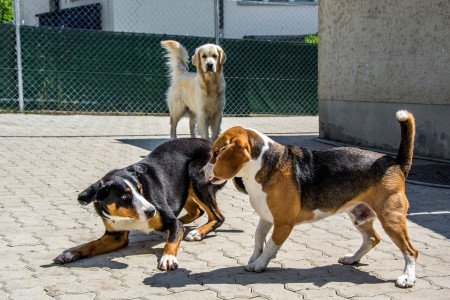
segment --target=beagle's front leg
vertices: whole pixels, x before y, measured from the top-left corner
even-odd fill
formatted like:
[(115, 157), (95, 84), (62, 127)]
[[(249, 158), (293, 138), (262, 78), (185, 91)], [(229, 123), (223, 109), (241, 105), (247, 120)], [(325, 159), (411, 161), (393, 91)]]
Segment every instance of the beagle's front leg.
[(250, 263), (244, 268), (248, 271), (255, 272), (262, 272), (265, 270), (271, 259), (275, 257), (281, 246), (285, 241), (289, 235), (293, 228), (293, 225), (287, 224), (279, 224), (275, 223), (273, 233), (270, 240), (266, 244), (262, 253), (257, 259)]
[(129, 231), (110, 231), (106, 230), (104, 235), (101, 238), (76, 247), (68, 249), (64, 251), (54, 259), (54, 263), (61, 264), (72, 262), (80, 259), (94, 256), (114, 251), (124, 247), (128, 245), (128, 239)]
[(255, 234), (255, 244), (254, 251), (252, 255), (249, 260), (248, 264), (252, 263), (253, 262), (262, 254), (266, 237), (268, 233), (272, 227), (273, 224), (261, 218), (260, 218)]
[(177, 252), (184, 233), (184, 228), (182, 224), (179, 220), (175, 218), (171, 223), (167, 232), (167, 240), (163, 250), (163, 254), (158, 265), (158, 269), (165, 271), (173, 270), (178, 268), (178, 262), (176, 258)]

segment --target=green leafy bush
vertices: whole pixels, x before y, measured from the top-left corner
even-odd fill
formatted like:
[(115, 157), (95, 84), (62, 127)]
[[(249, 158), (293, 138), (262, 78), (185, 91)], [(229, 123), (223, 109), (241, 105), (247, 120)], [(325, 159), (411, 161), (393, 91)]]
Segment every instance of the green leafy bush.
[(309, 34), (305, 36), (304, 41), (307, 44), (318, 44), (318, 35), (316, 34)]
[(0, 0), (0, 24), (3, 23), (8, 23), (12, 21), (13, 19), (13, 17), (12, 0)]

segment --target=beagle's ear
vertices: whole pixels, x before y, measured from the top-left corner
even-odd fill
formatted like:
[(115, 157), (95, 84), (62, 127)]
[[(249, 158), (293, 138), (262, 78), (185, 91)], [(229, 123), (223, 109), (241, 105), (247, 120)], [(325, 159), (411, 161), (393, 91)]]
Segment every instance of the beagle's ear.
[(247, 148), (238, 141), (229, 144), (225, 149), (221, 150), (219, 154), (216, 159), (213, 169), (213, 173), (216, 178), (223, 180), (227, 180), (233, 178), (239, 171), (245, 163), (251, 160), (251, 156)]
[(82, 205), (86, 205), (92, 202), (95, 198), (102, 185), (102, 183), (103, 182), (99, 181), (90, 186), (78, 195), (78, 202)]
[(225, 63), (226, 59), (226, 55), (222, 48), (219, 46), (217, 46), (217, 47), (219, 54), (219, 61), (220, 65), (223, 65)]
[(192, 57), (192, 64), (197, 68), (199, 68), (200, 58), (199, 48), (196, 48), (194, 55)]

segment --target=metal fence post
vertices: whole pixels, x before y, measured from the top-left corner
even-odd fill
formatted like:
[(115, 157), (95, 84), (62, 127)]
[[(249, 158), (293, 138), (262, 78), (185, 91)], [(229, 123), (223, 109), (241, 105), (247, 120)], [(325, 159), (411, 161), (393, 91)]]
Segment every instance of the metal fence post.
[(23, 88), (22, 65), (21, 41), (20, 30), (21, 23), (20, 6), (20, 0), (14, 0), (14, 22), (15, 26), (16, 48), (17, 71), (18, 96), (19, 108), (20, 112), (24, 113), (24, 107)]
[(220, 26), (219, 22), (220, 18), (220, 10), (219, 1), (221, 0), (213, 0), (214, 2), (214, 30), (215, 40), (215, 44), (219, 45), (220, 30)]

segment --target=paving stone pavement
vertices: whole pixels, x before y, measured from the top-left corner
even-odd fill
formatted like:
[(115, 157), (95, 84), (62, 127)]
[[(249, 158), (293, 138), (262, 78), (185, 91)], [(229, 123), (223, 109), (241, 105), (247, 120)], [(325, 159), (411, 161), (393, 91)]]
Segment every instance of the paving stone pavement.
[[(81, 207), (75, 199), (79, 192), (113, 168), (122, 167), (135, 162), (168, 138), (168, 117), (53, 116), (0, 114), (0, 227), (0, 297), (7, 299), (217, 299), (323, 299), (327, 298), (366, 299), (373, 296), (379, 299), (450, 299), (450, 190), (407, 184), (410, 206), (408, 226), (412, 242), (420, 252), (417, 267), (417, 281), (415, 287), (405, 290), (394, 287), (394, 282), (403, 269), (403, 259), (400, 252), (377, 225), (383, 241), (356, 266), (344, 266), (337, 263), (338, 257), (355, 250), (361, 243), (360, 235), (345, 215), (334, 216), (321, 221), (296, 227), (266, 272), (260, 274), (248, 273), (243, 268), (252, 252), (253, 238), (258, 219), (247, 198), (229, 185), (218, 194), (219, 204), (227, 218), (224, 225), (201, 242), (182, 242), (178, 257), (180, 269), (169, 272), (161, 272), (156, 268), (164, 243), (164, 235), (157, 233), (146, 235), (134, 233), (128, 247), (116, 252), (78, 261), (64, 266), (52, 265), (51, 260), (64, 249), (101, 237), (104, 227), (91, 206)], [(283, 142), (301, 144), (314, 148), (329, 147), (314, 140), (318, 130), (318, 117), (291, 117), (287, 118), (225, 118), (223, 129), (237, 124), (256, 128)], [(182, 122), (181, 133), (187, 133), (187, 122)], [(206, 221), (202, 218), (196, 224)]]

